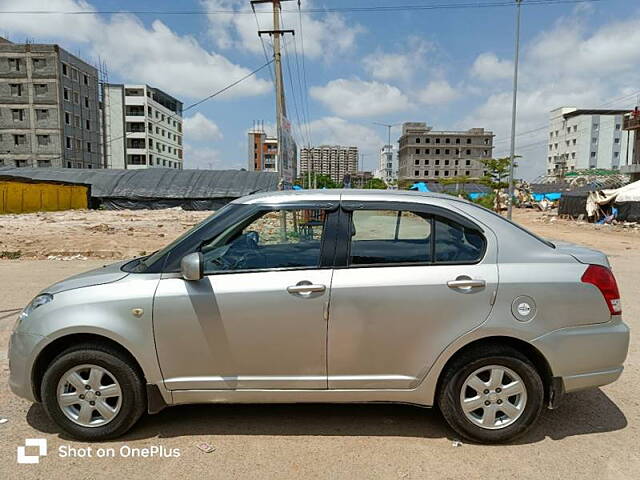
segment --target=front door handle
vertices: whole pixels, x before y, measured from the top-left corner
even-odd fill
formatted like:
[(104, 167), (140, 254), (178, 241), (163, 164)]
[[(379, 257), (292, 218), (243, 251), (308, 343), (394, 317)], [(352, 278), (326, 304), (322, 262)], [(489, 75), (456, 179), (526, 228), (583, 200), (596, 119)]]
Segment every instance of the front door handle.
[(320, 293), (326, 291), (326, 286), (321, 284), (312, 284), (308, 282), (300, 282), (299, 284), (287, 287), (287, 292), (291, 294), (303, 294)]
[(485, 287), (487, 283), (483, 280), (475, 279), (455, 279), (457, 280), (448, 281), (447, 284), (448, 287), (454, 289), (468, 289), (472, 288)]

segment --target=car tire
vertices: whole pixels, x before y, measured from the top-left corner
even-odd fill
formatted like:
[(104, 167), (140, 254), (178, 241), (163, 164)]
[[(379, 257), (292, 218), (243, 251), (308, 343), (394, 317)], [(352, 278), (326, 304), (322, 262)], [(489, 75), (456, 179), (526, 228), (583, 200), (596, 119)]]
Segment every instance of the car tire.
[[(110, 439), (123, 435), (135, 424), (146, 410), (146, 396), (142, 373), (132, 365), (131, 359), (124, 355), (116, 349), (100, 344), (83, 344), (69, 348), (57, 356), (50, 364), (44, 374), (41, 385), (42, 404), (49, 417), (65, 432), (78, 440), (95, 441)], [(89, 415), (84, 415), (85, 411), (91, 411)], [(71, 384), (78, 384), (77, 389)], [(66, 405), (77, 400), (75, 404)]]
[[(485, 347), (479, 348), (472, 348), (456, 358), (443, 374), (437, 398), (439, 408), (448, 424), (461, 436), (467, 440), (482, 443), (498, 443), (510, 441), (525, 433), (535, 422), (541, 413), (544, 402), (544, 386), (540, 375), (533, 364), (521, 353), (510, 347)], [(503, 379), (500, 387), (495, 387), (494, 375)], [(481, 393), (477, 391), (484, 388), (477, 380), (483, 382), (486, 387)], [(510, 416), (499, 409), (508, 409)], [(516, 395), (506, 396), (517, 391)], [(505, 375), (501, 378), (500, 371)], [(477, 405), (477, 409), (471, 410)]]

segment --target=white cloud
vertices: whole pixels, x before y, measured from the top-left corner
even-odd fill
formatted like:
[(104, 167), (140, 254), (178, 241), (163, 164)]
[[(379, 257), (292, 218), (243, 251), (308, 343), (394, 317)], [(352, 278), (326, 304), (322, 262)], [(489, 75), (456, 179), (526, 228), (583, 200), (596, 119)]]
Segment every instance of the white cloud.
[(214, 148), (208, 147), (198, 147), (186, 143), (184, 153), (184, 169), (235, 169), (246, 168), (246, 162), (240, 162), (238, 158), (234, 158), (230, 163), (221, 158), (221, 153)]
[[(236, 65), (220, 54), (206, 50), (191, 36), (177, 34), (159, 20), (154, 20), (148, 28), (134, 15), (118, 14), (110, 17), (100, 17), (92, 15), (4, 15), (2, 29), (9, 34), (30, 36), (38, 41), (63, 41), (84, 44), (94, 58), (100, 57), (105, 60), (112, 75), (115, 71), (126, 80), (138, 83), (149, 83), (179, 97), (197, 98), (206, 96), (249, 73), (249, 69)], [(94, 11), (93, 5), (81, 0), (3, 0), (0, 5), (3, 10), (73, 10)], [(270, 82), (253, 77), (248, 79), (224, 94), (225, 98), (263, 94), (270, 89)], [(93, 58), (85, 58), (89, 63)]]
[(418, 97), (421, 102), (427, 105), (435, 105), (446, 104), (460, 97), (460, 93), (455, 89), (445, 80), (435, 80), (428, 83), (427, 86), (418, 93)]
[(337, 79), (331, 81), (324, 86), (315, 86), (310, 89), (310, 95), (328, 107), (335, 114), (346, 117), (360, 117), (387, 114), (407, 110), (410, 106), (407, 96), (398, 88), (387, 84), (374, 81), (364, 81), (357, 79)]
[[(252, 15), (248, 0), (201, 0), (204, 9), (208, 11), (232, 10), (243, 13), (233, 15), (211, 13), (208, 17), (211, 28), (210, 36), (220, 49), (239, 48), (258, 54), (262, 54), (262, 45), (257, 34), (258, 24), (262, 30), (271, 30), (273, 19), (270, 5), (256, 5), (256, 16)], [(357, 36), (365, 30), (360, 25), (347, 22), (343, 16), (335, 13), (328, 13), (324, 15), (303, 15), (302, 32), (300, 32), (298, 15), (295, 11), (297, 6), (292, 3), (290, 5), (284, 4), (281, 21), (283, 28), (296, 30), (297, 36), (304, 35), (304, 52), (310, 58), (328, 58), (348, 52), (354, 47)], [(302, 0), (302, 9), (313, 7), (310, 1)], [(298, 40), (287, 36), (286, 42), (297, 41), (300, 54), (301, 46)]]
[[(550, 111), (561, 106), (575, 106), (581, 108), (631, 108), (637, 99), (630, 94), (638, 90), (638, 79), (640, 75), (640, 50), (636, 49), (640, 41), (640, 15), (622, 20), (611, 22), (595, 30), (585, 27), (579, 10), (575, 16), (559, 20), (552, 29), (543, 32), (523, 48), (518, 106), (518, 132), (537, 131), (517, 136), (517, 152), (525, 157), (520, 161), (520, 175), (526, 178), (533, 178), (546, 170), (546, 137)], [(486, 101), (467, 115), (462, 123), (465, 128), (476, 126), (490, 128), (496, 133), (497, 146), (495, 154), (499, 156), (507, 153), (509, 144), (511, 105), (511, 88), (505, 85), (489, 94)], [(615, 102), (610, 100), (630, 95)]]
[(222, 133), (219, 127), (212, 121), (199, 112), (190, 117), (186, 117), (183, 122), (185, 134), (185, 138), (192, 139), (196, 141), (208, 141), (221, 140), (223, 137)]
[(409, 80), (420, 70), (426, 66), (426, 55), (435, 48), (434, 45), (416, 37), (410, 37), (405, 44), (401, 45), (395, 52), (385, 52), (379, 49), (363, 58), (363, 64), (365, 71), (375, 79), (385, 81)]
[(487, 52), (479, 55), (476, 59), (471, 69), (471, 75), (474, 77), (486, 82), (509, 79), (513, 77), (513, 62), (499, 59), (493, 52)]

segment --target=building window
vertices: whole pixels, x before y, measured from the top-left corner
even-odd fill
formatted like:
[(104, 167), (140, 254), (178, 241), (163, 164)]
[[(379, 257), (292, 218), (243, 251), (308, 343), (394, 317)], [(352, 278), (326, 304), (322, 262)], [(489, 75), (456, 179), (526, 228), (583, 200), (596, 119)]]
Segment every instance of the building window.
[(86, 145), (87, 149), (86, 151), (90, 153), (92, 152), (92, 146), (91, 142), (87, 142)]
[(440, 155), (440, 149), (435, 149), (435, 153), (436, 155)]
[(81, 123), (80, 118), (80, 116), (76, 115), (74, 115), (74, 125), (76, 128), (80, 128)]
[(35, 95), (38, 96), (45, 96), (48, 92), (48, 85), (46, 84), (34, 84)]
[(614, 157), (617, 158), (619, 157), (619, 152), (614, 152)]
[(444, 176), (449, 176), (449, 171), (447, 170), (444, 171)]
[(439, 176), (439, 170), (435, 170), (434, 173), (435, 176)]
[(471, 150), (469, 149), (466, 150), (466, 155), (471, 155)]
[(420, 175), (420, 171), (419, 170), (415, 170), (414, 172), (414, 176), (417, 177), (421, 176)]
[(85, 108), (89, 108), (90, 106), (89, 101), (89, 97), (87, 96), (84, 97), (84, 102)]
[(445, 149), (445, 155), (449, 155), (450, 154), (450, 150), (449, 149)]
[(615, 126), (615, 130), (620, 130), (621, 128), (621, 124), (616, 124)]
[(468, 171), (465, 171), (465, 176), (470, 176), (470, 171), (466, 170)]
[(71, 71), (72, 75), (72, 79), (74, 80), (78, 80), (78, 70), (76, 68), (72, 68)]
[(435, 141), (436, 144), (440, 144), (441, 139), (440, 138), (436, 138)]
[(447, 167), (450, 163), (450, 162), (449, 160), (445, 160), (444, 163)]
[(435, 160), (435, 165), (438, 166), (440, 165), (440, 160)]
[(75, 148), (77, 151), (81, 151), (82, 149), (81, 140), (79, 139), (75, 139)]
[(471, 165), (471, 161), (470, 160), (466, 160), (466, 163), (465, 161), (466, 166), (470, 166)]
[(12, 118), (14, 122), (23, 121), (25, 117), (24, 114), (24, 109), (13, 109), (11, 110), (12, 114)]
[(17, 72), (21, 71), (21, 59), (17, 58), (9, 58), (8, 60), (9, 66), (9, 70), (12, 71)]
[(619, 138), (615, 138), (614, 141), (614, 143), (618, 144), (620, 143), (620, 139)]
[(147, 110), (148, 116), (152, 116), (153, 115), (153, 111), (151, 107), (149, 106), (148, 105)]
[(416, 145), (417, 144), (421, 143), (421, 139), (420, 138), (416, 138), (415, 141)]
[(445, 142), (446, 144), (450, 144), (450, 138), (446, 138)]
[(62, 71), (63, 75), (68, 77), (68, 68), (67, 64), (63, 63), (62, 64)]
[(77, 92), (73, 92), (73, 100), (75, 104), (80, 104), (80, 100), (79, 93)]
[(47, 109), (37, 109), (35, 110), (36, 116), (36, 120), (40, 121), (45, 120), (49, 118), (49, 110)]
[(91, 130), (91, 127), (90, 120), (87, 119), (85, 122), (86, 131), (87, 130)]
[(22, 84), (10, 84), (10, 88), (11, 96), (16, 97), (18, 97), (22, 96)]
[(51, 167), (51, 160), (38, 160), (38, 167), (44, 168)]
[[(66, 148), (68, 149), (72, 149), (72, 141), (71, 137), (67, 137), (69, 136), (65, 137), (66, 143)], [(70, 163), (69, 165), (69, 169), (71, 167)]]
[(69, 112), (65, 112), (64, 116), (65, 120), (65, 124), (70, 125), (71, 125), (71, 116)]
[(151, 122), (148, 122), (148, 130), (149, 132), (153, 132), (153, 126)]
[(426, 149), (425, 152), (425, 154), (429, 155), (430, 153), (430, 149)]
[(595, 158), (596, 156), (596, 152), (593, 152), (592, 150), (591, 154), (591, 158)]
[(85, 74), (83, 74), (83, 83), (86, 85), (90, 84), (89, 83), (89, 77)]
[(38, 145), (43, 146), (49, 145), (51, 143), (50, 140), (50, 136), (48, 135), (37, 135), (37, 137)]
[(421, 150), (420, 149), (416, 149), (415, 152), (415, 154), (419, 155), (421, 152)]
[(64, 100), (70, 101), (70, 93), (68, 88), (64, 87), (63, 92), (63, 96)]
[(24, 145), (26, 144), (26, 135), (22, 134), (14, 134), (13, 137), (15, 146)]
[(455, 142), (456, 144), (460, 144), (461, 142), (460, 143), (460, 138), (456, 138)]

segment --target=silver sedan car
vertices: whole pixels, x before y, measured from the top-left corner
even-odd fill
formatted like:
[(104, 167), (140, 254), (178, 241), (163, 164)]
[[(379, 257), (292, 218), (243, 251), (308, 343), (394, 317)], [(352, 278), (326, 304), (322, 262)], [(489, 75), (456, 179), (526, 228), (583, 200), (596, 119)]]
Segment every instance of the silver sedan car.
[(503, 442), (522, 434), (534, 424), (544, 407), (554, 408), (564, 393), (609, 384), (620, 377), (628, 350), (629, 328), (622, 322), (620, 295), (605, 254), (572, 244), (551, 243), (475, 204), (448, 196), (403, 192), (326, 190), (261, 194), (234, 201), (160, 251), (149, 256), (107, 266), (54, 284), (37, 295), (19, 316), (10, 343), (10, 385), (15, 394), (42, 404), (50, 417), (63, 430), (79, 440), (101, 440), (125, 434), (145, 412), (154, 413), (168, 406), (198, 403), (397, 402), (427, 407), (438, 406), (449, 425), (461, 436), (479, 442)]

